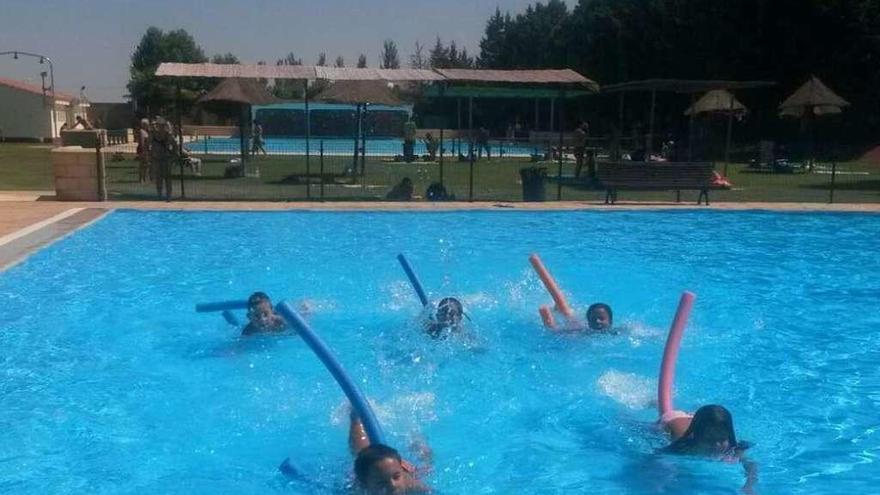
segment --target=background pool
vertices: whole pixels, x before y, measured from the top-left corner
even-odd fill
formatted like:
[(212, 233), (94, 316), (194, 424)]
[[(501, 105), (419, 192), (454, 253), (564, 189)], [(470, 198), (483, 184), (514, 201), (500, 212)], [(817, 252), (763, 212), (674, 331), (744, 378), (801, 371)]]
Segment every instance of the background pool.
[[(73, 493), (332, 493), (341, 491), (350, 472), (342, 394), (301, 340), (289, 337), (243, 340), (218, 316), (193, 313), (194, 303), (244, 297), (254, 290), (313, 302), (312, 322), (374, 401), (391, 442), (402, 447), (417, 429), (435, 449), (435, 471), (428, 481), (445, 494), (655, 493), (732, 494), (744, 483), (740, 466), (656, 455), (665, 439), (651, 428), (656, 375), (666, 332), (681, 290), (691, 289), (699, 295), (682, 348), (677, 379), (677, 406), (691, 409), (706, 403), (724, 403), (734, 412), (738, 436), (756, 443), (750, 454), (760, 466), (758, 493), (870, 493), (880, 477), (876, 459), (880, 445), (880, 372), (878, 366), (880, 275), (880, 215), (731, 213), (677, 210), (673, 212), (226, 213), (120, 212), (40, 252), (0, 276), (0, 398), (0, 493)], [(630, 328), (623, 336), (597, 338), (553, 336), (543, 330), (535, 307), (550, 300), (526, 261), (532, 251), (539, 252), (577, 308), (599, 299), (613, 304), (616, 322)], [(394, 256), (406, 252), (432, 295), (461, 295), (479, 344), (428, 341), (416, 331), (417, 302)], [(284, 481), (276, 468), (289, 455), (329, 490)]]
[[(236, 138), (225, 138), (211, 137), (190, 142), (185, 145), (188, 151), (197, 154), (240, 154), (240, 140)], [(354, 148), (354, 138), (311, 138), (309, 145), (311, 155), (318, 156), (322, 141), (325, 155), (352, 155)], [(306, 138), (276, 138), (270, 137), (265, 139), (264, 147), (269, 155), (304, 155), (306, 151)], [(505, 156), (527, 157), (533, 154), (540, 154), (544, 152), (544, 146), (512, 143), (492, 140), (489, 144), (493, 156), (498, 156), (500, 152)], [(403, 140), (392, 138), (372, 138), (365, 141), (367, 156), (394, 156), (403, 154)], [(468, 155), (468, 140), (445, 140), (443, 146), (446, 157), (454, 157), (459, 153)], [(419, 156), (426, 155), (428, 152), (423, 140), (419, 139), (414, 144), (414, 154)]]

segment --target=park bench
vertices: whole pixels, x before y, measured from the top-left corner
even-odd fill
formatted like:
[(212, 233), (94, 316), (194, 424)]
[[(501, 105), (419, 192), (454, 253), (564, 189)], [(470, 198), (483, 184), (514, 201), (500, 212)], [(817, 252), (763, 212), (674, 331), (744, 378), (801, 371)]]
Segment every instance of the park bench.
[(704, 162), (614, 162), (600, 164), (597, 171), (596, 179), (599, 187), (606, 190), (605, 204), (616, 203), (618, 190), (647, 191), (658, 191), (673, 190), (677, 192), (676, 201), (680, 201), (680, 191), (685, 190), (695, 190), (700, 192), (697, 204), (701, 204), (704, 198), (707, 206), (709, 202), (708, 191), (712, 189), (725, 189), (730, 187), (719, 182), (712, 163)]

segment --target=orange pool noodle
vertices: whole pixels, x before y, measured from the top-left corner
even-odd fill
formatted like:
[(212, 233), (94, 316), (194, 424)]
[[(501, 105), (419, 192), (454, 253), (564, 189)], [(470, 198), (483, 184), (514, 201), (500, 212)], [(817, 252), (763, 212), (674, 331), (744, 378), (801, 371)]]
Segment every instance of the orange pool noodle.
[(547, 290), (555, 302), (556, 308), (559, 311), (568, 319), (572, 318), (574, 314), (572, 309), (567, 302), (556, 282), (541, 261), (537, 254), (532, 254), (529, 259), (533, 267)]

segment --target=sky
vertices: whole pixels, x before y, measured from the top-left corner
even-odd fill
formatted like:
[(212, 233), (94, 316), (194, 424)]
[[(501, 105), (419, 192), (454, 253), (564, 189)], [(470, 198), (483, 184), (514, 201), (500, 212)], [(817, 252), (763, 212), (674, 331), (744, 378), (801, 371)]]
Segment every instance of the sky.
[[(192, 35), (208, 56), (230, 52), (247, 64), (264, 60), (271, 63), (292, 51), (307, 64), (316, 62), (319, 52), (326, 52), (329, 65), (341, 54), (347, 66), (354, 66), (360, 53), (365, 53), (369, 67), (377, 67), (383, 40), (390, 38), (397, 43), (402, 64), (407, 63), (417, 40), (430, 49), (439, 34), (445, 43), (452, 40), (476, 56), (486, 22), (498, 7), (513, 14), (523, 11), (532, 0), (262, 0), (240, 1), (216, 0), (103, 0), (59, 0), (54, 2), (37, 0), (0, 0), (0, 52), (20, 50), (48, 56), (54, 63), (56, 90), (77, 94), (82, 85), (89, 100), (97, 102), (124, 101), (130, 58), (138, 41), (150, 25), (165, 30), (183, 28)], [(37, 59), (0, 56), (0, 76), (39, 83), (42, 69)], [(576, 2), (568, 0), (569, 8)]]

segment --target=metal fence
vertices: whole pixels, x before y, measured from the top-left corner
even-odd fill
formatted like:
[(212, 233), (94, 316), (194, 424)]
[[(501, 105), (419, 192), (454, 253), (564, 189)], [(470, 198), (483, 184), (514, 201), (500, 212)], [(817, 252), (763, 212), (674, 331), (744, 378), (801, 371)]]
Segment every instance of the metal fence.
[[(422, 131), (411, 147), (400, 138), (368, 137), (295, 137), (267, 136), (263, 145), (254, 147), (253, 140), (231, 135), (214, 135), (189, 128), (183, 139), (184, 157), (171, 166), (172, 200), (361, 201), (390, 200), (450, 200), (481, 201), (566, 200), (602, 202), (606, 194), (602, 183), (596, 179), (596, 171), (611, 166), (616, 159), (644, 160), (633, 141), (615, 141), (609, 138), (591, 138), (585, 150), (574, 146), (570, 136), (495, 138), (478, 142), (475, 132), (442, 130)], [(731, 188), (711, 192), (713, 201), (860, 202), (880, 202), (880, 168), (858, 160), (836, 161), (833, 153), (816, 152), (814, 159), (776, 157), (769, 160), (759, 144), (737, 147), (734, 163), (714, 163), (715, 171), (727, 176)], [(108, 198), (117, 200), (158, 199), (154, 173), (148, 162), (139, 161), (130, 132), (109, 132), (105, 152)], [(697, 201), (698, 190), (640, 190), (636, 187), (619, 195), (619, 201)]]

